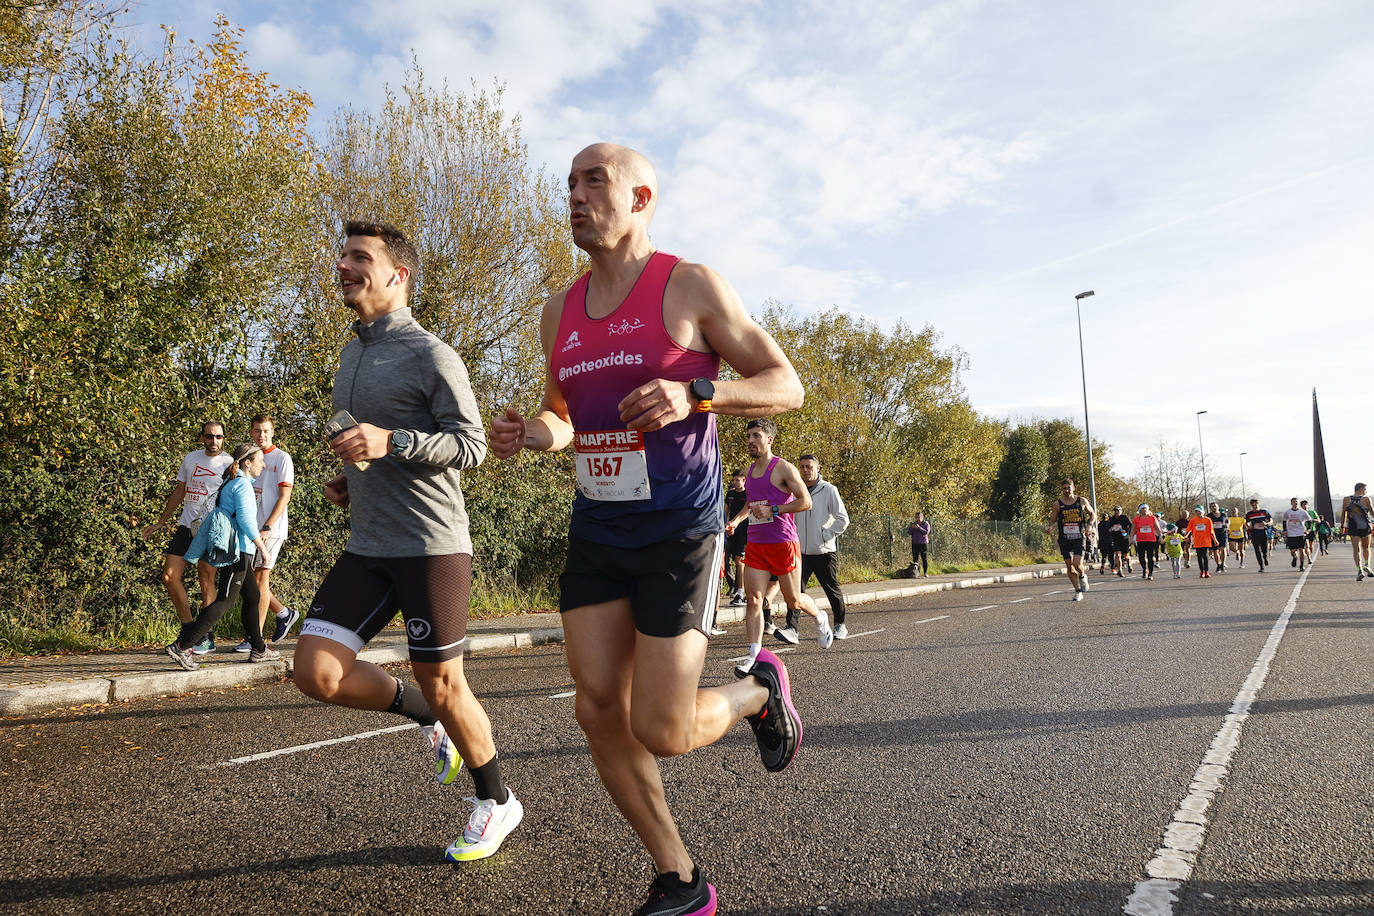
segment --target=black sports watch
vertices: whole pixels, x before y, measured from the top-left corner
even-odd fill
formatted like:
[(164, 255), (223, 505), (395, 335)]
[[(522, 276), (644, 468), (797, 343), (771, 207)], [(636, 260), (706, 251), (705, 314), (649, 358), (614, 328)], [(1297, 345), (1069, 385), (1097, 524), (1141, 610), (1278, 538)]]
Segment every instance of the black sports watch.
[(391, 432), (391, 440), (392, 446), (388, 454), (392, 456), (398, 455), (403, 452), (409, 449), (413, 441), (413, 437), (408, 430), (398, 429)]
[(714, 398), (715, 387), (712, 381), (704, 378), (694, 378), (690, 384), (690, 394), (697, 402), (709, 402)]

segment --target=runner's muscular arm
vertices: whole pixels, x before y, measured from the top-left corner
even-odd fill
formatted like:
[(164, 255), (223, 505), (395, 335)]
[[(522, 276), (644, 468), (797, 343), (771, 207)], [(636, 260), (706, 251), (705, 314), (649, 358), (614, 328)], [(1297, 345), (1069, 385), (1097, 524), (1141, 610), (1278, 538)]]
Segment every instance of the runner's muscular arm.
[(500, 459), (510, 458), (525, 448), (535, 451), (556, 451), (566, 447), (571, 442), (573, 430), (566, 401), (547, 365), (560, 321), (566, 290), (550, 298), (542, 312), (540, 326), (541, 339), (546, 361), (546, 379), (542, 402), (536, 415), (528, 419), (512, 408), (507, 408), (504, 415), (493, 419), (490, 436), (490, 452)]
[(784, 460), (780, 460), (775, 467), (771, 476), (771, 482), (779, 489), (788, 490), (793, 496), (793, 500), (778, 506), (778, 513), (796, 513), (811, 510), (812, 501), (809, 491), (802, 480), (795, 466)]
[[(674, 271), (665, 294), (664, 321), (670, 335), (682, 346), (703, 352), (713, 350), (741, 375), (739, 380), (716, 381), (712, 407), (714, 413), (746, 417), (764, 417), (801, 407), (805, 394), (795, 369), (776, 342), (748, 315), (735, 291), (722, 277), (703, 265), (681, 262)], [(620, 403), (621, 418), (630, 428), (653, 431), (688, 416), (695, 404), (689, 394), (690, 382), (658, 379), (632, 390)]]

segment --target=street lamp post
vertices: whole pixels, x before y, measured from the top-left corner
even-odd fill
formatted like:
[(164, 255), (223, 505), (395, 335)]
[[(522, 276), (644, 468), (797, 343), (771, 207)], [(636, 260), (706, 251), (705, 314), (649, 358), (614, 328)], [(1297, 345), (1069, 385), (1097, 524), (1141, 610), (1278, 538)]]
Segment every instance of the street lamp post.
[(1242, 485), (1242, 508), (1249, 503), (1246, 502), (1248, 496), (1248, 492), (1245, 487), (1244, 468), (1243, 458), (1249, 452), (1245, 451), (1239, 452), (1240, 460), (1240, 473)]
[(1096, 291), (1090, 290), (1075, 295), (1075, 300), (1080, 348), (1080, 365), (1084, 403), (1085, 427), (1085, 439), (1087, 446), (1090, 492), (1092, 505), (1096, 510), (1097, 504), (1095, 489), (1095, 475), (1088, 413), (1085, 362), (1081, 321), (1081, 301), (1086, 298), (1094, 296)]
[(1203, 447), (1203, 443), (1200, 424), (1200, 416), (1209, 412), (1206, 410), (1201, 410), (1196, 412), (1200, 454), (1203, 491), (1203, 498), (1202, 502), (1205, 507), (1209, 504), (1205, 467), (1205, 451)]

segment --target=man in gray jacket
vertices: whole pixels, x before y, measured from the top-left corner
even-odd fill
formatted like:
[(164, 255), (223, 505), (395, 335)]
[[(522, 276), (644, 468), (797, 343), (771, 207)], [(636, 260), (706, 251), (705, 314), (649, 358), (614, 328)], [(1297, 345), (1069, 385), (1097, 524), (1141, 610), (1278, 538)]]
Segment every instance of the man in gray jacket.
[[(800, 456), (798, 467), (803, 482), (809, 490), (812, 500), (812, 508), (795, 516), (802, 552), (800, 588), (805, 589), (813, 573), (827, 597), (834, 620), (834, 635), (836, 639), (845, 639), (849, 635), (845, 624), (846, 608), (843, 594), (838, 581), (836, 538), (846, 530), (850, 520), (842, 499), (834, 485), (821, 478), (819, 460), (810, 453)], [(787, 626), (795, 628), (794, 611), (789, 608)]]
[[(294, 682), (307, 696), (346, 707), (397, 713), (419, 723), (431, 742), (440, 784), (452, 783), (465, 757), (475, 786), (475, 808), (462, 835), (446, 851), (450, 861), (467, 861), (492, 855), (523, 816), (523, 807), (502, 781), (488, 715), (467, 684), (463, 668), (473, 552), (459, 471), (479, 465), (488, 452), (484, 430), (465, 365), (455, 351), (415, 322), (408, 304), (419, 261), (415, 246), (399, 230), (383, 224), (350, 222), (345, 226), (346, 241), (337, 267), (344, 303), (357, 313), (356, 339), (345, 346), (333, 388), (333, 410), (348, 412), (358, 422), (330, 439), (331, 450), (346, 463), (345, 471), (324, 483), (327, 498), (350, 511), (350, 540), (315, 595), (295, 656)], [(381, 667), (358, 659), (357, 654), (399, 611), (403, 614), (412, 669), (421, 690), (411, 690)]]

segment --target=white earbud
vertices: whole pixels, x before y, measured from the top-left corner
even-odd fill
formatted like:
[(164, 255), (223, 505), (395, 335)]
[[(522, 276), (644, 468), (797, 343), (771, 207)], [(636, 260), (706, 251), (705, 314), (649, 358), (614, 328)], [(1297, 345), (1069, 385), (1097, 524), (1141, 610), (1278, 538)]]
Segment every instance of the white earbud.
[(395, 286), (401, 282), (399, 274), (394, 274), (390, 281), (387, 283), (388, 287)]

